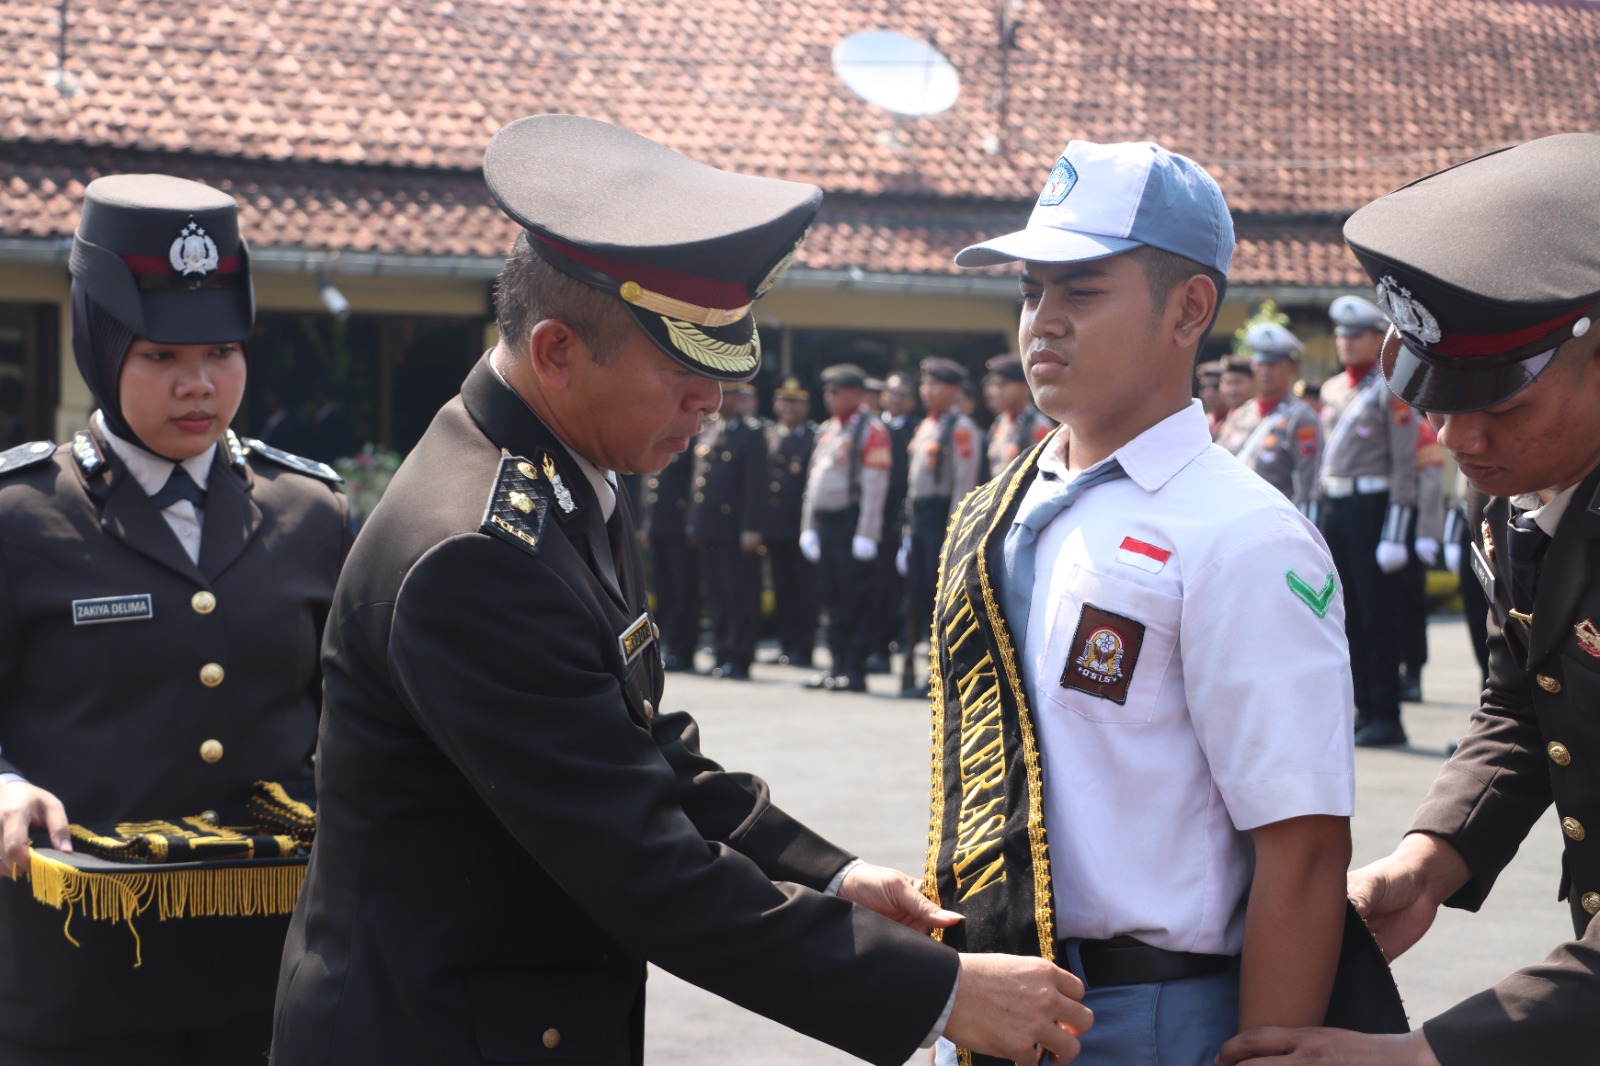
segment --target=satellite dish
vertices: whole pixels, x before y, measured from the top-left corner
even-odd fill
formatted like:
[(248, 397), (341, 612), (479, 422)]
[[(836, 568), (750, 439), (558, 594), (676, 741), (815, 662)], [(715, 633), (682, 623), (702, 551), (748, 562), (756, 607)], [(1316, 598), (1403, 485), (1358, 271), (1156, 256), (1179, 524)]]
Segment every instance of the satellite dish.
[(958, 73), (944, 56), (924, 40), (889, 31), (870, 31), (850, 35), (836, 45), (832, 54), (833, 69), (847, 87), (860, 98), (898, 115), (927, 116), (946, 111), (957, 101), (960, 89)]

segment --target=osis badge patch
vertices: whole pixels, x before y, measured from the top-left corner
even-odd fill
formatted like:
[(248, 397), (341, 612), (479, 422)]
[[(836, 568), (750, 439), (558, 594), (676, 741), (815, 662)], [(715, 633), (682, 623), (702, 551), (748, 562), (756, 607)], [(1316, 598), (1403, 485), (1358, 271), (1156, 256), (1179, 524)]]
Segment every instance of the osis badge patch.
[(1069, 651), (1069, 656), (1060, 683), (1062, 687), (1074, 689), (1121, 704), (1125, 703), (1146, 630), (1143, 623), (1085, 603)]

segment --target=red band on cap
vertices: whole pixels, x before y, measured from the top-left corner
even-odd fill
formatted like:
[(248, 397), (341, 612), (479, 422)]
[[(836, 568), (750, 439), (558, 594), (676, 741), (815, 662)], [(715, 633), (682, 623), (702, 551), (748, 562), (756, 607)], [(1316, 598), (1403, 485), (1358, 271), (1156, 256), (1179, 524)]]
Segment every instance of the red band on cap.
[(1493, 335), (1476, 335), (1456, 334), (1446, 335), (1436, 344), (1429, 346), (1428, 350), (1438, 354), (1452, 356), (1473, 356), (1496, 355), (1514, 350), (1537, 341), (1575, 322), (1586, 314), (1589, 308), (1584, 308), (1538, 325), (1521, 330)]
[(725, 310), (742, 308), (752, 301), (747, 287), (741, 284), (600, 255), (590, 250), (569, 245), (537, 234), (532, 235), (573, 260), (619, 282), (632, 281), (645, 288), (669, 297), (703, 307)]
[[(120, 257), (134, 274), (170, 274), (175, 272), (169, 260), (165, 257), (144, 255), (121, 255)], [(214, 273), (230, 273), (240, 270), (241, 258), (237, 256), (219, 257)]]

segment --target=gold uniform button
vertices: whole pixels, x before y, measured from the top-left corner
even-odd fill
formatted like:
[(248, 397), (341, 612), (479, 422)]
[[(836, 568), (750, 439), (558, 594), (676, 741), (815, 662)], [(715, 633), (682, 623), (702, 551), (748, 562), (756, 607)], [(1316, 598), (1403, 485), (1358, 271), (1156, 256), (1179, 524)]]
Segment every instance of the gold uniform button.
[(209, 688), (215, 688), (223, 682), (225, 674), (224, 668), (215, 662), (204, 664), (199, 672), (199, 677), (202, 684)]
[(645, 715), (647, 719), (653, 718), (655, 710), (654, 704), (649, 700), (643, 700), (642, 707)]
[(215, 739), (209, 739), (200, 744), (199, 753), (203, 761), (213, 764), (221, 760), (224, 753), (223, 745)]
[(537, 479), (537, 472), (531, 463), (524, 461), (517, 464), (517, 469), (520, 474), (529, 479)]
[(704, 487), (706, 483), (706, 479), (703, 475), (695, 478), (695, 485), (698, 487)]
[(1571, 762), (1571, 753), (1565, 745), (1559, 742), (1552, 742), (1547, 745), (1547, 751), (1551, 760), (1560, 766), (1568, 766)]
[(1561, 691), (1562, 687), (1561, 682), (1557, 679), (1548, 675), (1539, 674), (1535, 676), (1537, 684), (1545, 691), (1553, 694)]
[(725, 515), (731, 514), (731, 504), (724, 504), (720, 506), (720, 512)]
[(1572, 840), (1581, 842), (1586, 838), (1586, 832), (1584, 826), (1577, 819), (1570, 817), (1564, 817), (1561, 824), (1564, 834)]
[(1591, 915), (1600, 914), (1600, 893), (1592, 892), (1587, 892), (1581, 898), (1581, 905), (1585, 911)]
[(694, 493), (694, 502), (699, 503), (704, 502), (704, 494), (699, 492)]
[(548, 1049), (553, 1050), (559, 1046), (561, 1042), (561, 1035), (558, 1030), (553, 1027), (544, 1031), (541, 1038), (543, 1045)]
[(771, 484), (771, 490), (774, 492), (779, 492), (782, 488), (782, 483), (779, 481), (773, 481)]
[(733, 458), (733, 452), (725, 450), (721, 454), (721, 460), (724, 462), (731, 462)]
[(210, 614), (216, 607), (216, 598), (211, 592), (203, 590), (195, 593), (191, 598), (191, 606), (195, 613), (202, 615)]

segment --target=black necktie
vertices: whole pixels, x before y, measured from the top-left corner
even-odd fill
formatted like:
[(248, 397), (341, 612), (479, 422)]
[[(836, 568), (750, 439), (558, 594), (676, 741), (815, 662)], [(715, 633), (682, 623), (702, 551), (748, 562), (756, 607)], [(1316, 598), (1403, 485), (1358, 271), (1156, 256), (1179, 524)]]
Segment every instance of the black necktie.
[(206, 491), (201, 489), (181, 464), (174, 464), (174, 469), (164, 486), (150, 498), (156, 509), (162, 510), (181, 500), (187, 500), (197, 509), (205, 507)]
[(1540, 563), (1552, 539), (1529, 516), (1526, 511), (1512, 518), (1509, 526), (1507, 548), (1513, 581), (1512, 600), (1515, 607), (1526, 608), (1525, 613), (1532, 613)]

